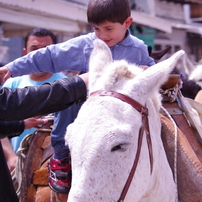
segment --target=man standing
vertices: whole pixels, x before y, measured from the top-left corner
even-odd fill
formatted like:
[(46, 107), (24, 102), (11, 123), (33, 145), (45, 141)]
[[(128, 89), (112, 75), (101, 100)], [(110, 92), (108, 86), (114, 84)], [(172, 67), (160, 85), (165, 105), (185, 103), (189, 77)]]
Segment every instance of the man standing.
[[(55, 74), (48, 72), (43, 72), (39, 73), (35, 73), (8, 79), (4, 84), (3, 87), (8, 87), (12, 89), (17, 88), (22, 88), (27, 86), (31, 86), (40, 85), (46, 82), (52, 82), (56, 80), (57, 79), (65, 78), (66, 76), (60, 73), (55, 73)], [(25, 38), (25, 47), (22, 51), (24, 55), (29, 54), (29, 53), (38, 49), (43, 48), (47, 46), (52, 44), (56, 44), (56, 36), (50, 31), (46, 29), (42, 28), (35, 28), (29, 32), (28, 33)], [(29, 129), (25, 129), (21, 135), (11, 138), (10, 140), (7, 138), (2, 139), (3, 147), (4, 152), (5, 154), (9, 169), (11, 171), (14, 169), (17, 161), (17, 156), (15, 152), (17, 151), (19, 147), (22, 140), (26, 135), (31, 134), (36, 130), (36, 128), (33, 128)]]

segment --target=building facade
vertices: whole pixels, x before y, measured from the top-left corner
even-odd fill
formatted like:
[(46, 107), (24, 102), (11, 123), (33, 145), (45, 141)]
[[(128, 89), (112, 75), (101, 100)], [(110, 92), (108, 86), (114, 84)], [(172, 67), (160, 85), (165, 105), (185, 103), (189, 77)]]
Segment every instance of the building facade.
[[(58, 43), (79, 35), (92, 31), (87, 22), (86, 11), (88, 0), (4, 0), (0, 0), (0, 63), (6, 63), (16, 58), (21, 56), (21, 51), (23, 44), (23, 38), (29, 30), (35, 27), (43, 27), (52, 30), (58, 37)], [(199, 61), (202, 57), (202, 49), (201, 45), (202, 39), (202, 0), (129, 0), (132, 10), (131, 14), (133, 18), (133, 24), (130, 29), (132, 34), (145, 41), (146, 44), (152, 46), (154, 50), (162, 49), (169, 45), (172, 45), (171, 53), (173, 53), (179, 49), (184, 49), (193, 61)], [(19, 50), (15, 49), (19, 46)]]

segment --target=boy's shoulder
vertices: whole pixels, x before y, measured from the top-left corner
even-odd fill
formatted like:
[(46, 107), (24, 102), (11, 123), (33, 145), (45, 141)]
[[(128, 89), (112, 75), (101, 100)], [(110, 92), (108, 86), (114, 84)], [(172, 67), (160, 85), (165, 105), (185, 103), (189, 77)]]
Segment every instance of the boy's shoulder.
[(130, 33), (128, 29), (126, 35), (127, 33), (127, 35), (125, 39), (121, 42), (119, 43), (122, 44), (124, 46), (130, 47), (133, 48), (142, 48), (144, 49), (146, 45), (143, 41), (135, 36), (134, 36), (131, 34)]
[(145, 45), (144, 41), (143, 41), (135, 36), (134, 36), (130, 34), (129, 33), (129, 37), (132, 43), (136, 46), (140, 46)]

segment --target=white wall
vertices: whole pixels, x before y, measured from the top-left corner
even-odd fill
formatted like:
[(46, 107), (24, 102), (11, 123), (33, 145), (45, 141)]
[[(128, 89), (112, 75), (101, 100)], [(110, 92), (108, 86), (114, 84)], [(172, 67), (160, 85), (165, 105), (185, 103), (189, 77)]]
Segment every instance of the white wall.
[(85, 7), (78, 6), (67, 1), (51, 0), (4, 0), (0, 0), (0, 6), (1, 8), (6, 7), (10, 9), (22, 11), (32, 13), (39, 13), (40, 15), (47, 16), (52, 15), (50, 16), (55, 16), (75, 21), (86, 22), (87, 22), (86, 11)]
[(165, 1), (155, 0), (155, 4), (156, 14), (159, 18), (160, 17), (173, 21), (178, 22), (176, 21), (184, 23), (184, 13), (182, 4), (170, 2)]

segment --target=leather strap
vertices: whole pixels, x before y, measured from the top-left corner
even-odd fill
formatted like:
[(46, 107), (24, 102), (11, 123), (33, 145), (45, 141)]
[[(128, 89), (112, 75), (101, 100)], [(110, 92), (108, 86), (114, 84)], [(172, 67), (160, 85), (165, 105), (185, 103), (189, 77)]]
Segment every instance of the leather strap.
[(91, 93), (90, 96), (95, 95), (104, 96), (108, 96), (115, 97), (131, 105), (132, 106), (142, 114), (144, 114), (148, 116), (148, 109), (136, 101), (125, 95), (117, 92), (111, 91), (107, 91), (99, 90), (101, 91), (96, 91)]
[(144, 133), (145, 131), (148, 146), (150, 162), (151, 167), (150, 168), (150, 173), (152, 173), (153, 167), (153, 156), (152, 145), (149, 128), (148, 117), (148, 109), (136, 101), (127, 96), (117, 92), (111, 91), (107, 91), (99, 90), (101, 91), (96, 91), (90, 94), (90, 96), (96, 95), (103, 96), (111, 96), (119, 99), (131, 105), (132, 106), (141, 113), (142, 117), (142, 125), (139, 132), (138, 143), (138, 145), (136, 155), (133, 166), (127, 180), (123, 189), (120, 197), (117, 202), (123, 202), (124, 200), (131, 183), (135, 173), (138, 163), (140, 155), (142, 143)]

